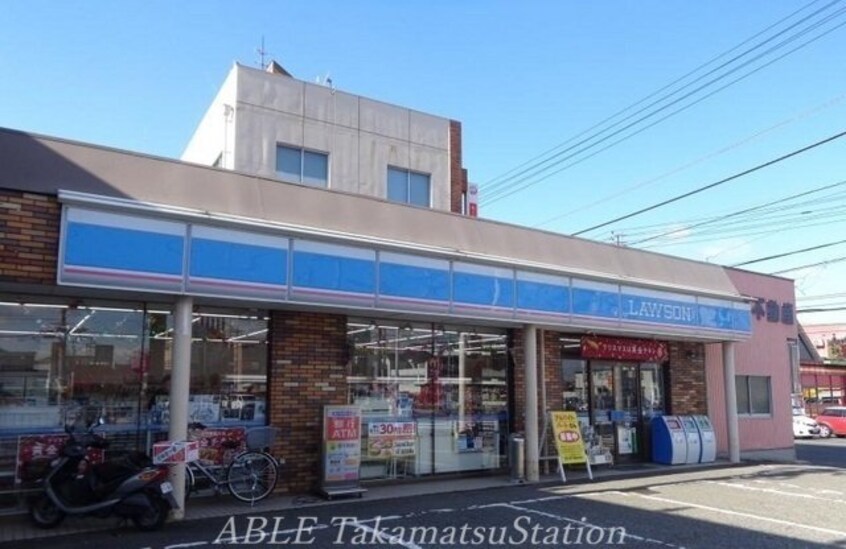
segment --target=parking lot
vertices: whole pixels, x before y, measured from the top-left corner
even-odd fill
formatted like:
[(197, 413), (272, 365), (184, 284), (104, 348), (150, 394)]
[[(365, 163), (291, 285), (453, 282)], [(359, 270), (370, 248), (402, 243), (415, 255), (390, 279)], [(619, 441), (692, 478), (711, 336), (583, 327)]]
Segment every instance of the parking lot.
[[(165, 531), (146, 535), (128, 528), (38, 540), (39, 547), (72, 547), (181, 548), (248, 543), (258, 547), (278, 544), (323, 547), (359, 546), (444, 547), (467, 545), (476, 547), (580, 545), (585, 546), (624, 545), (632, 547), (759, 547), (763, 548), (826, 547), (846, 545), (846, 526), (842, 520), (846, 507), (846, 462), (840, 468), (806, 464), (745, 466), (571, 485), (509, 486), (474, 491), (380, 500), (354, 500), (327, 505), (307, 505), (285, 510), (240, 515), (166, 525)], [(834, 448), (846, 453), (841, 441), (813, 441), (802, 446), (811, 450)]]

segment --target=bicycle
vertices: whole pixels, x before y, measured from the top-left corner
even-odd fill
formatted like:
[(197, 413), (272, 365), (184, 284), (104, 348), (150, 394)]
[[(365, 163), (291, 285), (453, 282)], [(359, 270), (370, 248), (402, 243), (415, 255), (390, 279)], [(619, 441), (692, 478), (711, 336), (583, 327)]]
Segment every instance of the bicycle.
[[(266, 498), (272, 493), (278, 481), (281, 462), (269, 453), (272, 442), (276, 439), (279, 429), (272, 427), (258, 427), (246, 430), (246, 450), (240, 452), (232, 458), (228, 465), (207, 465), (199, 460), (186, 463), (185, 486), (185, 494), (186, 500), (192, 492), (198, 491), (198, 476), (204, 477), (212, 486), (216, 494), (220, 493), (224, 487), (229, 490), (230, 494), (240, 501), (253, 504)], [(224, 449), (233, 450), (239, 448), (240, 442), (226, 441), (221, 444)], [(189, 434), (206, 429), (205, 425), (193, 422), (189, 427)]]

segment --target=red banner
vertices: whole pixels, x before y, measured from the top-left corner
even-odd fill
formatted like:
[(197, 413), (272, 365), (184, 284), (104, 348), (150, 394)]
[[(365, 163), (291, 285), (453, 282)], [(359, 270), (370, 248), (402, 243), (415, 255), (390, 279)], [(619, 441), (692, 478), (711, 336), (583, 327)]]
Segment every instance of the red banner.
[[(17, 462), (15, 482), (19, 483), (26, 475), (24, 470), (32, 461), (40, 459), (51, 460), (59, 455), (69, 437), (65, 434), (46, 434), (42, 435), (23, 435), (18, 437)], [(103, 449), (90, 448), (87, 450), (86, 461), (81, 462), (80, 466), (83, 470), (88, 464), (103, 463), (105, 455)]]
[(590, 336), (586, 336), (581, 339), (581, 353), (583, 358), (599, 358), (621, 360), (627, 360), (647, 362), (663, 362), (669, 357), (667, 343), (651, 340)]

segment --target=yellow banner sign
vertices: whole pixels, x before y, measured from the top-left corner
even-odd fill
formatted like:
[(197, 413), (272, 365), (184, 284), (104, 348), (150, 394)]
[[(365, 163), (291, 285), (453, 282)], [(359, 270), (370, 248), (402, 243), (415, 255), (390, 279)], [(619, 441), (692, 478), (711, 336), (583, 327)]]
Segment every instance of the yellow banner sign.
[(574, 464), (583, 463), (587, 462), (584, 442), (581, 435), (580, 424), (576, 412), (555, 411), (550, 412), (557, 452), (562, 464)]

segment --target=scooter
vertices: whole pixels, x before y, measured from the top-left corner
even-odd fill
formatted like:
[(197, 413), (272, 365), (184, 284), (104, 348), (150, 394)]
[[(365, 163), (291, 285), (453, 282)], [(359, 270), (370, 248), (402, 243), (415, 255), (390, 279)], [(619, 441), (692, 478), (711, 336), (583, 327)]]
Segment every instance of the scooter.
[(155, 466), (146, 454), (136, 452), (88, 467), (85, 473), (79, 474), (80, 463), (85, 459), (89, 448), (104, 449), (108, 447), (108, 440), (94, 432), (95, 425), (102, 425), (104, 421), (100, 419), (83, 433), (75, 433), (73, 429), (65, 427), (69, 438), (60, 455), (51, 462), (49, 471), (39, 484), (43, 486), (43, 492), (30, 501), (29, 514), (34, 524), (42, 528), (51, 528), (60, 524), (67, 515), (87, 515), (105, 518), (112, 515), (131, 520), (139, 530), (148, 531), (160, 529), (166, 520), (171, 509), (179, 508), (172, 494), (173, 487), (167, 480), (167, 468)]

